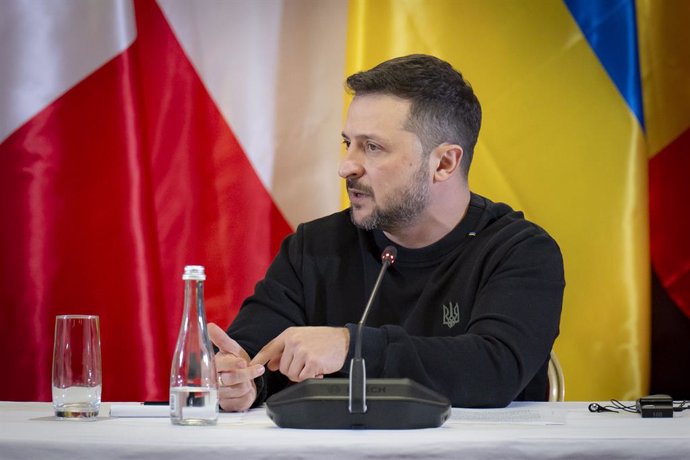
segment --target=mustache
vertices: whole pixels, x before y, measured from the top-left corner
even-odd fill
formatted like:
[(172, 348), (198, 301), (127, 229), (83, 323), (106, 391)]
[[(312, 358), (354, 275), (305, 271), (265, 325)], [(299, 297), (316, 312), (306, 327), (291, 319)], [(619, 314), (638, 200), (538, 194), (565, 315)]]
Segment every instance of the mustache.
[(346, 186), (348, 190), (353, 189), (364, 194), (372, 196), (374, 195), (373, 189), (371, 187), (364, 184), (360, 183), (358, 179), (346, 179)]

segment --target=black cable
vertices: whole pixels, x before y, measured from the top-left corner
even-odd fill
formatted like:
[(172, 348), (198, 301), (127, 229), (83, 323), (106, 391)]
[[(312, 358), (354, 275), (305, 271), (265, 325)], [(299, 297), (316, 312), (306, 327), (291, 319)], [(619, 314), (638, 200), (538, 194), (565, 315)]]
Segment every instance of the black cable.
[[(596, 403), (592, 403), (588, 406), (589, 412), (611, 412), (618, 413), (619, 411), (623, 411), (631, 413), (639, 413), (638, 408), (636, 404), (630, 405), (626, 405), (615, 399), (610, 400), (611, 405), (605, 405)], [(690, 409), (690, 400), (684, 400), (682, 401), (673, 401), (673, 412), (681, 412)]]
[(626, 405), (615, 399), (611, 399), (611, 405), (603, 405), (595, 403), (589, 404), (589, 412), (614, 412), (616, 413), (620, 410), (627, 412), (633, 413), (637, 413), (637, 409), (635, 405)]

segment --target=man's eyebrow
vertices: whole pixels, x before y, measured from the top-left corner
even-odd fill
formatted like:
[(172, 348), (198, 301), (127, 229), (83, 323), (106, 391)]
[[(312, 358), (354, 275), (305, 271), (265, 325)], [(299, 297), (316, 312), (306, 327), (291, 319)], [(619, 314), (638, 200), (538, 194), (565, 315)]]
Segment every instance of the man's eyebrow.
[[(353, 138), (362, 139), (370, 139), (375, 141), (384, 143), (387, 142), (387, 139), (382, 137), (375, 134), (371, 134), (364, 133), (352, 136)], [(346, 139), (350, 140), (350, 136), (345, 133), (346, 132), (341, 132), (341, 136), (345, 139)]]

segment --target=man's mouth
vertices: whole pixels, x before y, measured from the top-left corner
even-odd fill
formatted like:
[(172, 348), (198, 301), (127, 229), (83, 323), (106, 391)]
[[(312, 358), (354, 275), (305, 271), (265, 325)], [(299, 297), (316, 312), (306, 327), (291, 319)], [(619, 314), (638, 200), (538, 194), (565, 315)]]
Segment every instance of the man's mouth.
[(352, 196), (355, 198), (360, 198), (368, 196), (368, 194), (360, 190), (350, 188), (352, 189), (348, 189), (349, 192), (351, 196)]
[(372, 197), (373, 195), (372, 191), (367, 187), (362, 186), (356, 182), (348, 180), (346, 185), (347, 190), (351, 198), (359, 199), (367, 197)]

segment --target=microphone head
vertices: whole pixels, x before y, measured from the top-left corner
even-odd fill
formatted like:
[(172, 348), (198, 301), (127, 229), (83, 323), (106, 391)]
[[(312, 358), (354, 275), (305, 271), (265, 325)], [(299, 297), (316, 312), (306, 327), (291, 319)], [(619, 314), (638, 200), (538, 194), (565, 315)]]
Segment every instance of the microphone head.
[(390, 245), (383, 250), (381, 257), (382, 262), (391, 265), (393, 264), (397, 255), (397, 250), (394, 246)]

